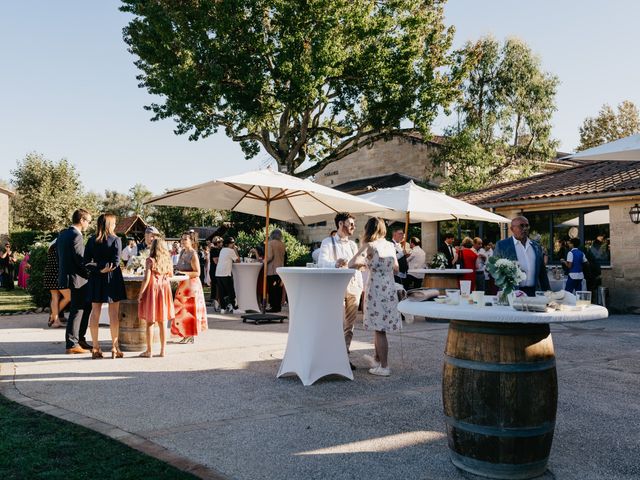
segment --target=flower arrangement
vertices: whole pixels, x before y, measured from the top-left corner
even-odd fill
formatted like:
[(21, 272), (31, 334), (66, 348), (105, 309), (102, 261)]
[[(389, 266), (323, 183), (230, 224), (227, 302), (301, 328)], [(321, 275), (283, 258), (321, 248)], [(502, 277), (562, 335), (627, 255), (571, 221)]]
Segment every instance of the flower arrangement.
[(127, 266), (127, 269), (135, 274), (143, 274), (144, 272), (146, 261), (149, 256), (150, 249), (146, 248), (148, 249), (143, 250), (140, 254), (131, 258)]
[(430, 268), (440, 269), (444, 269), (447, 267), (448, 263), (447, 258), (444, 253), (439, 252), (439, 253), (434, 254), (429, 265)]
[(522, 281), (526, 279), (526, 275), (519, 267), (518, 262), (502, 258), (498, 258), (492, 255), (488, 260), (485, 267), (494, 279), (497, 287), (502, 290), (502, 295), (507, 296), (515, 290)]

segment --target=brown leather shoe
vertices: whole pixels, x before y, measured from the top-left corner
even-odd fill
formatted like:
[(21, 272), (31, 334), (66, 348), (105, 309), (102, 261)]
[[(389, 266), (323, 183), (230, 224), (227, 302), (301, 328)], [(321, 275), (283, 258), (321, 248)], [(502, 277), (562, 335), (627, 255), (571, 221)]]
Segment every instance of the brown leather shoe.
[(66, 349), (66, 354), (74, 354), (89, 353), (90, 350), (85, 349), (83, 348), (79, 345), (76, 346), (72, 348)]
[(87, 343), (86, 341), (82, 340), (80, 340), (78, 344), (79, 344), (79, 346), (87, 350), (91, 350), (93, 349), (92, 345)]

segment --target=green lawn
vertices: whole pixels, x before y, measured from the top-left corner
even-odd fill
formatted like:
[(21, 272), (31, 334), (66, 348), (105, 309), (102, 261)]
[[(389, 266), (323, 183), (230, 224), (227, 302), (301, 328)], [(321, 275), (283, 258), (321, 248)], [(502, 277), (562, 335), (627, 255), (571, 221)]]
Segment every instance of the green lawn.
[(16, 288), (14, 290), (8, 291), (4, 289), (0, 289), (0, 313), (5, 313), (20, 312), (36, 308), (36, 305), (32, 301), (31, 296), (24, 290)]
[(39, 479), (54, 480), (94, 479), (99, 480), (164, 480), (192, 480), (196, 477), (128, 447), (116, 441), (91, 430), (33, 410), (10, 401), (0, 395), (0, 479), (5, 480)]

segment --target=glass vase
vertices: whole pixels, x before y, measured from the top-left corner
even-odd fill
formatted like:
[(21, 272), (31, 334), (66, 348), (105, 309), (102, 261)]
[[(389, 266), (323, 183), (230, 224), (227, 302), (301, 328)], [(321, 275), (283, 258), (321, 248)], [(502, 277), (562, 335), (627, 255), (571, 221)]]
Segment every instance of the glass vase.
[(502, 290), (497, 292), (497, 303), (495, 304), (502, 306), (510, 306), (509, 299), (510, 291)]

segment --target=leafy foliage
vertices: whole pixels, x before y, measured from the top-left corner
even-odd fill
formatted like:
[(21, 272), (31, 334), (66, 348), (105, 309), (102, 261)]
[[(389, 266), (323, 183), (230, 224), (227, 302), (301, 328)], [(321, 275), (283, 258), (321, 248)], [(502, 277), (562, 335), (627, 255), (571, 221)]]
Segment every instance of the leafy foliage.
[[(269, 235), (275, 229), (281, 229), (286, 251), (288, 266), (298, 266), (305, 265), (310, 258), (310, 251), (309, 247), (303, 244), (294, 236), (287, 232), (280, 226), (273, 224), (269, 226)], [(263, 229), (246, 232), (246, 231), (239, 232), (235, 238), (237, 246), (241, 256), (247, 256), (250, 249), (259, 246), (264, 245), (265, 235)]]
[(587, 117), (580, 128), (580, 143), (577, 150), (580, 151), (623, 138), (640, 132), (640, 115), (637, 107), (633, 102), (626, 100), (618, 105), (617, 113), (607, 104), (603, 105), (596, 117)]
[(514, 291), (522, 281), (526, 279), (526, 275), (519, 267), (518, 263), (514, 261), (494, 256), (490, 256), (485, 266), (486, 270), (491, 274), (495, 281), (496, 286), (503, 291), (503, 293), (508, 294)]
[(79, 207), (83, 193), (79, 176), (74, 166), (65, 159), (55, 162), (49, 160), (37, 153), (30, 153), (22, 161), (18, 161), (16, 169), (12, 170), (13, 180), (17, 193), (12, 201), (16, 217), (16, 224), (27, 229), (45, 231), (52, 231), (59, 230), (69, 223), (73, 211)]
[(35, 240), (42, 238), (45, 234), (45, 232), (35, 230), (15, 229), (10, 232), (10, 241), (14, 252), (24, 252), (28, 251), (31, 246), (37, 241)]
[(124, 0), (121, 10), (135, 16), (124, 30), (124, 39), (137, 59), (140, 85), (153, 94), (164, 98), (164, 103), (154, 103), (144, 108), (153, 112), (152, 120), (172, 118), (177, 122), (175, 134), (188, 134), (193, 141), (222, 130), (241, 146), (247, 158), (256, 157), (262, 148), (285, 170), (292, 173), (308, 160), (313, 166), (297, 174), (303, 176), (313, 174), (328, 164), (399, 129), (402, 120), (410, 120), (415, 127), (426, 133), (442, 106), (447, 106), (457, 95), (464, 69), (458, 54), (450, 52), (454, 29), (444, 26), (443, 0), (357, 0), (246, 0), (220, 1)]
[(463, 83), (463, 99), (456, 105), (457, 123), (445, 130), (446, 143), (436, 159), (437, 164), (446, 165), (448, 176), (442, 187), (449, 193), (458, 193), (481, 188), (504, 181), (528, 176), (554, 155), (557, 142), (551, 138), (551, 117), (555, 109), (555, 97), (558, 81), (556, 77), (542, 70), (540, 60), (523, 41), (513, 38), (507, 39), (502, 46), (492, 37), (485, 37), (474, 43), (468, 42), (463, 50), (468, 62), (473, 64), (468, 79)]
[(30, 263), (29, 276), (27, 284), (27, 289), (32, 297), (34, 303), (39, 307), (45, 307), (49, 306), (50, 298), (50, 294), (48, 290), (44, 289), (44, 273), (47, 257), (48, 244), (41, 241), (39, 241), (30, 248), (29, 265)]
[(192, 227), (200, 225), (211, 225), (218, 224), (223, 220), (223, 216), (219, 211), (184, 207), (162, 206), (154, 206), (151, 215), (151, 220), (156, 227), (167, 237), (177, 237), (185, 231)]

